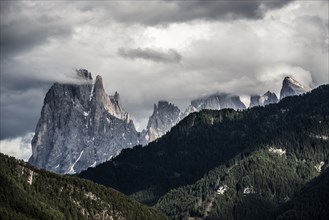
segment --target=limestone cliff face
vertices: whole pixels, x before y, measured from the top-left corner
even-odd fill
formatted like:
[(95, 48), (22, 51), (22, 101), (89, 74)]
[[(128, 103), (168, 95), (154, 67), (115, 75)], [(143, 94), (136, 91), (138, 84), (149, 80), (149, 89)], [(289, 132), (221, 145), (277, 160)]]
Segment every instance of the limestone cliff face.
[(131, 147), (145, 141), (137, 131), (127, 112), (125, 112), (120, 100), (118, 92), (113, 96), (108, 96), (105, 92), (102, 78), (98, 75), (94, 83), (90, 74), (87, 70), (78, 70), (77, 74), (79, 78), (78, 84), (63, 84), (55, 83), (48, 92), (45, 98), (40, 118), (35, 131), (35, 135), (32, 141), (32, 155), (29, 162), (35, 166), (60, 173), (77, 173), (91, 166), (104, 162), (117, 154), (124, 148)]
[(250, 103), (249, 107), (260, 106), (264, 106), (273, 103), (277, 103), (278, 101), (278, 99), (275, 93), (273, 92), (268, 91), (263, 95), (254, 95), (250, 97)]
[(190, 113), (199, 111), (204, 109), (221, 110), (219, 109), (231, 108), (237, 110), (241, 110), (246, 108), (244, 104), (241, 101), (239, 96), (232, 95), (223, 93), (224, 94), (215, 94), (200, 98), (192, 100), (190, 105), (188, 106), (183, 115), (183, 118), (190, 114)]
[(294, 79), (290, 77), (285, 77), (283, 81), (282, 86), (280, 93), (280, 99), (282, 99), (288, 96), (290, 96), (299, 95), (307, 92), (311, 90), (311, 89), (306, 86), (303, 85)]
[(169, 131), (176, 124), (185, 117), (191, 113), (199, 111), (203, 109), (211, 109), (218, 110), (226, 108), (241, 109), (245, 109), (245, 105), (241, 101), (239, 97), (227, 94), (215, 94), (209, 96), (196, 99), (191, 101), (191, 105), (188, 106), (185, 112), (181, 112), (178, 107), (166, 101), (159, 101), (158, 105), (154, 105), (154, 111), (149, 119), (148, 124), (146, 129), (143, 133), (147, 141), (150, 142), (159, 138)]
[(166, 101), (159, 101), (157, 106), (155, 103), (153, 113), (149, 119), (148, 124), (146, 130), (146, 140), (150, 142), (162, 136), (166, 133), (175, 125), (180, 121), (182, 113), (178, 107)]
[(209, 96), (197, 99), (191, 101), (191, 106), (192, 106), (198, 110), (206, 109), (221, 110), (219, 109), (231, 108), (236, 110), (240, 109), (244, 109), (246, 108), (244, 104), (243, 104), (238, 96), (231, 95), (227, 94), (215, 94)]

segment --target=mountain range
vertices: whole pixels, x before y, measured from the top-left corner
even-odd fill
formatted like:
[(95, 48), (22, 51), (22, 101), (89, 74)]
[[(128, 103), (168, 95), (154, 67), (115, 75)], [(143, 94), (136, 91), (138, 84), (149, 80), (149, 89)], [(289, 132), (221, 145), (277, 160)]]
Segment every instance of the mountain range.
[[(116, 189), (145, 204), (157, 207), (171, 219), (297, 219), (293, 216), (302, 216), (302, 212), (288, 211), (296, 209), (303, 209), (310, 216), (316, 216), (320, 219), (327, 219), (319, 213), (326, 213), (325, 205), (320, 205), (318, 213), (313, 213), (314, 204), (319, 204), (321, 200), (327, 204), (329, 200), (327, 192), (322, 193), (323, 197), (317, 198), (311, 198), (316, 201), (306, 203), (302, 197), (298, 197), (299, 193), (308, 195), (309, 191), (302, 190), (307, 184), (329, 167), (329, 120), (328, 116), (329, 108), (329, 85), (324, 85), (302, 96), (288, 97), (273, 105), (255, 107), (244, 111), (236, 111), (232, 109), (214, 110), (204, 110), (190, 114), (171, 129), (169, 133), (144, 147), (138, 145), (132, 149), (125, 149), (116, 157), (96, 167), (82, 172), (79, 176)], [(327, 188), (318, 188), (315, 193), (319, 194)], [(306, 206), (299, 204), (300, 199)], [(323, 186), (326, 182), (318, 183)]]
[[(116, 91), (114, 95), (107, 95), (104, 88), (102, 77), (98, 76), (93, 80), (91, 73), (84, 69), (76, 70), (77, 83), (71, 84), (55, 83), (47, 92), (32, 142), (32, 155), (28, 161), (37, 167), (60, 173), (75, 174), (109, 160), (119, 154), (122, 149), (130, 148), (136, 145), (144, 145), (159, 138), (168, 132), (175, 125), (191, 113), (206, 109), (218, 110), (228, 108), (238, 110), (247, 109), (238, 96), (224, 93), (210, 95), (192, 100), (187, 109), (183, 112), (175, 105), (166, 101), (161, 101), (154, 105), (154, 111), (150, 117), (146, 128), (141, 132), (137, 131), (133, 122), (121, 103), (120, 96)], [(283, 86), (281, 90), (281, 98), (309, 91), (306, 87), (289, 77), (286, 77), (283, 82)], [(251, 96), (250, 107), (278, 102), (275, 93), (268, 92), (261, 96)]]
[[(328, 188), (329, 184), (329, 85), (324, 85), (310, 91), (289, 77), (284, 78), (281, 94), (289, 94), (289, 97), (282, 95), (279, 101), (273, 92), (251, 96), (253, 107), (246, 108), (237, 96), (223, 93), (215, 94), (193, 100), (184, 113), (176, 106), (166, 101), (161, 101), (156, 105), (145, 130), (137, 132), (131, 119), (121, 103), (119, 94), (106, 95), (100, 75), (94, 80), (87, 70), (78, 70), (76, 84), (63, 84), (55, 83), (47, 93), (35, 134), (32, 142), (34, 151), (29, 163), (0, 154), (0, 219), (174, 219), (194, 220), (207, 219), (242, 220), (327, 219), (329, 200)], [(66, 175), (57, 174), (44, 170), (45, 168)], [(44, 167), (40, 169), (33, 166)]]

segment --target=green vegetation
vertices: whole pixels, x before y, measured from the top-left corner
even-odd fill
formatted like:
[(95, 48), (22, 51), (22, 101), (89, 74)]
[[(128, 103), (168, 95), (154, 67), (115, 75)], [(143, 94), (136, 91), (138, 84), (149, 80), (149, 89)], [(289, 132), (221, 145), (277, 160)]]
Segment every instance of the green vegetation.
[(21, 220), (28, 219), (36, 219), (45, 220), (52, 219), (56, 220), (65, 219), (122, 219), (143, 220), (166, 219), (166, 217), (156, 210), (145, 206), (138, 203), (117, 191), (76, 177), (64, 176), (56, 174), (35, 168), (23, 161), (0, 154), (0, 219), (8, 219), (12, 220), (17, 219)]
[(329, 213), (329, 169), (326, 169), (320, 176), (313, 180), (308, 184), (299, 192), (295, 195), (293, 199), (277, 208), (273, 214), (271, 219), (283, 220), (294, 219), (306, 219), (304, 220), (313, 219), (328, 219)]
[[(177, 125), (165, 136), (145, 147), (137, 146), (132, 149), (123, 150), (121, 154), (110, 161), (81, 173), (79, 176), (115, 188), (148, 205), (155, 205), (172, 219), (183, 219), (191, 216), (212, 219), (263, 219), (264, 215), (289, 199), (307, 182), (319, 174), (315, 167), (323, 160), (325, 169), (328, 165), (328, 158), (329, 152), (328, 139), (323, 138), (329, 135), (329, 85), (324, 85), (307, 94), (283, 99), (280, 103), (262, 107), (257, 107), (244, 111), (235, 111), (231, 109), (226, 109), (218, 111), (207, 110), (191, 114)], [(285, 150), (286, 154), (281, 156), (268, 150), (272, 148)], [(228, 185), (227, 191), (221, 196), (216, 193), (219, 187)], [(244, 194), (242, 190), (252, 186), (255, 193)]]
[[(315, 167), (313, 162), (309, 161), (298, 160), (292, 155), (281, 155), (269, 151), (269, 149), (261, 149), (252, 153), (249, 156), (240, 158), (237, 162), (229, 167), (224, 165), (217, 168), (208, 173), (204, 178), (191, 185), (178, 188), (172, 190), (159, 200), (157, 207), (172, 219), (185, 219), (189, 217), (202, 217), (208, 219), (242, 219), (246, 220), (251, 219), (259, 220), (266, 219), (273, 212), (278, 205), (287, 201), (310, 180), (319, 174)], [(226, 190), (221, 192), (221, 188), (226, 188)]]

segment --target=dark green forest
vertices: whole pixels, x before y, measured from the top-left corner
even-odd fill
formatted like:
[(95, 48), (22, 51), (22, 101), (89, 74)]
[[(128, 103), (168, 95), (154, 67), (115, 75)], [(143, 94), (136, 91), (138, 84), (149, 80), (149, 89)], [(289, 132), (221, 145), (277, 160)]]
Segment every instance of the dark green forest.
[(129, 195), (145, 204), (154, 205), (161, 210), (172, 219), (200, 218), (213, 219), (263, 219), (270, 218), (272, 213), (281, 205), (292, 199), (299, 190), (328, 167), (329, 145), (328, 137), (329, 131), (329, 85), (324, 85), (307, 94), (285, 98), (277, 104), (273, 104), (263, 107), (256, 107), (243, 111), (235, 111), (231, 109), (226, 109), (218, 111), (208, 110), (190, 114), (163, 137), (145, 147), (137, 146), (132, 149), (123, 150), (121, 154), (110, 161), (81, 173), (79, 176), (112, 187)]
[[(289, 201), (309, 181), (319, 174), (311, 162), (300, 160), (293, 156), (276, 154), (265, 149), (261, 149), (242, 159), (228, 167), (224, 165), (217, 168), (208, 173), (205, 177), (198, 181), (194, 184), (174, 189), (161, 198), (156, 206), (165, 213), (172, 219), (185, 219), (188, 217), (202, 217), (208, 219), (267, 219), (277, 209), (279, 205)], [(325, 201), (329, 202), (327, 188), (321, 189), (327, 193)], [(226, 190), (220, 193), (221, 188), (226, 188)], [(308, 209), (313, 210), (312, 205)]]
[(278, 207), (272, 215), (272, 219), (282, 220), (295, 219), (306, 219), (304, 220), (313, 219), (328, 219), (329, 213), (329, 169), (327, 168), (320, 176), (311, 181), (296, 194), (293, 199), (285, 203)]
[(59, 175), (46, 171), (35, 168), (23, 161), (1, 154), (0, 155), (0, 219), (7, 220), (23, 220), (28, 219), (39, 220), (80, 219), (78, 220), (89, 219), (120, 219), (143, 220), (166, 219), (166, 217), (158, 211), (152, 208), (147, 207), (129, 198), (118, 191), (75, 177)]

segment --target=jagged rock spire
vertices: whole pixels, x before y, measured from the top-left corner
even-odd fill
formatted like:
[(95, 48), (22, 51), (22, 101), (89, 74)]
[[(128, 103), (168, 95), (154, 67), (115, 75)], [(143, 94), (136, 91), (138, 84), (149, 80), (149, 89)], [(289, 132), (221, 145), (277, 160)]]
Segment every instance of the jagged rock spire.
[(252, 95), (250, 98), (250, 104), (249, 106), (250, 108), (256, 106), (264, 106), (273, 103), (277, 103), (278, 101), (278, 99), (275, 93), (273, 92), (267, 91), (264, 95), (260, 96), (261, 95)]
[(288, 96), (298, 95), (310, 91), (310, 88), (304, 85), (303, 85), (296, 80), (291, 77), (287, 76), (288, 77), (285, 77), (283, 81), (282, 86), (280, 93), (280, 99), (282, 99)]
[(167, 132), (176, 124), (180, 121), (182, 113), (178, 107), (166, 101), (159, 101), (157, 106), (155, 103), (153, 113), (149, 119), (147, 127), (146, 135), (145, 136), (147, 141), (152, 141), (162, 136)]
[(92, 80), (92, 76), (90, 72), (88, 70), (84, 69), (79, 69), (77, 70), (76, 71), (76, 72), (79, 78), (85, 79), (88, 80)]

